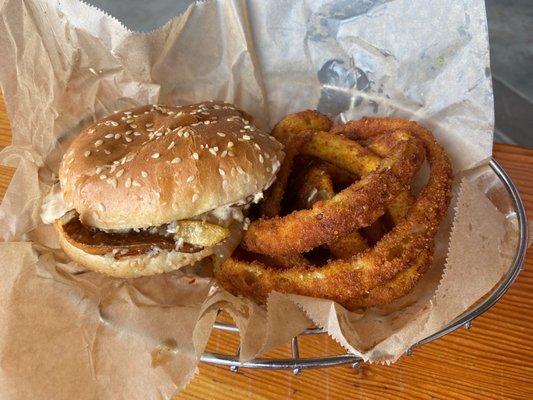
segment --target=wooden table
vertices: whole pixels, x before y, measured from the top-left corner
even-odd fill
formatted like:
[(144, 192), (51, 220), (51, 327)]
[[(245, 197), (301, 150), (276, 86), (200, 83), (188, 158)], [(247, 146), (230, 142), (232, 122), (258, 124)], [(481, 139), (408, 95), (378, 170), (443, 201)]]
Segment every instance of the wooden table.
[[(475, 320), (471, 330), (461, 329), (443, 338), (415, 350), (412, 357), (404, 357), (392, 366), (364, 365), (357, 369), (346, 366), (320, 370), (306, 370), (296, 377), (289, 371), (262, 371), (244, 370), (234, 373), (225, 368), (206, 365), (200, 365), (200, 373), (185, 390), (178, 395), (178, 399), (323, 399), (411, 399), (415, 398), (434, 399), (493, 399), (533, 399), (533, 251), (530, 250), (522, 273), (506, 295), (490, 310)], [(494, 150), (495, 158), (502, 163), (520, 190), (530, 218), (533, 218), (533, 150), (506, 145), (496, 144)], [(307, 337), (300, 341), (301, 356), (343, 353), (338, 345), (325, 335), (318, 337)], [(238, 335), (213, 333), (208, 350), (229, 353), (236, 351)], [(0, 148), (10, 143), (10, 129), (4, 106), (0, 98)], [(11, 169), (0, 166), (0, 197), (4, 193), (12, 173)], [(268, 356), (288, 357), (291, 352), (288, 345), (271, 352)]]

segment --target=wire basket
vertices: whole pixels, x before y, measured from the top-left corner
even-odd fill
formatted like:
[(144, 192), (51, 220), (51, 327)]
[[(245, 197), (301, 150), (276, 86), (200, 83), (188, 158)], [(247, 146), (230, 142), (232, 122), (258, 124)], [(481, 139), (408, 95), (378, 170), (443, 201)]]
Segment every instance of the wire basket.
[[(485, 296), (484, 300), (476, 304), (445, 327), (412, 346), (406, 353), (411, 355), (413, 348), (430, 342), (454, 331), (462, 326), (468, 329), (472, 326), (472, 321), (486, 311), (500, 299), (517, 277), (522, 268), (526, 253), (528, 240), (527, 219), (523, 203), (515, 185), (499, 163), (492, 159), (488, 165), (506, 189), (517, 217), (518, 225), (518, 244), (514, 258), (507, 272), (498, 284)], [(357, 356), (348, 353), (328, 356), (301, 358), (299, 354), (298, 336), (291, 339), (291, 347), (292, 357), (283, 359), (277, 358), (258, 358), (245, 362), (239, 362), (239, 350), (234, 355), (206, 352), (202, 355), (201, 362), (229, 367), (230, 371), (237, 372), (241, 368), (280, 370), (291, 370), (297, 375), (302, 369), (315, 368), (323, 368), (349, 364), (357, 368), (362, 360)], [(215, 321), (214, 329), (238, 334), (238, 328), (234, 325)], [(300, 336), (326, 334), (325, 330), (318, 328), (304, 330)]]

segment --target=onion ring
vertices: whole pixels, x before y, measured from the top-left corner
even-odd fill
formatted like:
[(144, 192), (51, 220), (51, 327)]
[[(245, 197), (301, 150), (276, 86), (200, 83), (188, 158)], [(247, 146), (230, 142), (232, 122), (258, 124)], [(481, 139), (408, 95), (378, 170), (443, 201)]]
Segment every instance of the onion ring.
[[(368, 226), (384, 213), (385, 206), (401, 192), (408, 187), (413, 176), (418, 170), (423, 160), (423, 148), (419, 140), (407, 132), (399, 131), (397, 135), (397, 145), (391, 155), (381, 161), (379, 167), (329, 200), (315, 203), (312, 209), (296, 211), (286, 216), (258, 220), (251, 223), (243, 239), (243, 246), (250, 251), (278, 256), (305, 252), (323, 244), (330, 244), (358, 228)], [(330, 135), (328, 140), (335, 144), (349, 140), (335, 135)], [(313, 136), (306, 144), (310, 144), (317, 133), (307, 132)]]
[[(311, 166), (304, 178), (302, 186), (298, 190), (297, 202), (296, 204), (297, 208), (311, 208), (313, 204), (318, 201), (331, 199), (335, 194), (332, 179), (328, 171), (331, 170), (326, 164), (320, 163), (321, 164)], [(356, 230), (341, 238), (337, 241), (329, 245), (329, 249), (332, 255), (338, 258), (348, 258), (368, 248), (366, 240)]]
[(276, 180), (268, 190), (265, 195), (265, 199), (261, 205), (261, 212), (264, 217), (274, 217), (280, 213), (282, 201), (286, 186), (291, 172), (294, 159), (298, 154), (301, 148), (310, 138), (308, 134), (303, 133), (299, 135), (289, 138), (285, 146), (285, 158), (276, 177)]
[[(408, 292), (431, 263), (434, 237), (440, 224), (446, 215), (450, 200), (452, 172), (448, 157), (429, 131), (413, 122), (389, 118), (369, 118), (349, 123), (332, 131), (348, 137), (367, 138), (399, 131), (409, 132), (422, 142), (431, 170), (427, 183), (404, 218), (373, 247), (349, 259), (331, 261), (322, 267), (295, 267), (285, 270), (276, 270), (256, 260), (248, 261), (232, 257), (215, 269), (215, 274), (221, 285), (234, 293), (239, 293), (263, 303), (271, 291), (304, 295), (333, 300), (351, 309), (385, 303)], [(299, 230), (295, 227), (298, 221), (295, 216), (302, 217), (303, 227), (311, 229), (310, 237), (315, 234), (313, 223), (306, 220), (309, 216), (306, 212), (311, 211), (310, 217), (316, 217), (316, 209), (332, 212), (339, 210), (342, 216), (327, 221), (335, 227), (317, 225), (329, 234), (319, 236), (323, 242), (316, 245), (327, 244), (332, 230), (334, 238), (347, 225), (352, 227), (370, 219), (356, 207), (349, 208), (344, 203), (341, 207), (328, 209), (328, 202), (321, 201), (316, 203), (311, 210), (296, 211), (284, 217), (258, 221), (259, 225), (267, 230), (267, 234), (274, 236), (283, 249), (277, 254), (287, 254), (301, 252), (302, 240), (295, 236), (283, 236), (284, 231), (295, 235)], [(385, 170), (406, 171), (399, 167), (399, 157), (408, 155), (413, 158), (419, 158), (408, 151), (405, 141), (395, 147), (391, 154), (382, 161), (379, 168), (333, 198), (343, 194), (342, 201), (358, 200), (365, 201), (365, 196), (358, 197)], [(404, 184), (387, 186), (399, 191), (408, 184), (398, 172), (395, 177)], [(388, 200), (380, 202), (381, 212), (394, 195), (381, 192)], [(357, 222), (341, 225), (343, 217), (353, 217)], [(297, 241), (298, 245), (286, 246), (285, 242)], [(304, 239), (302, 244), (318, 242)], [(353, 214), (346, 213), (348, 208)]]

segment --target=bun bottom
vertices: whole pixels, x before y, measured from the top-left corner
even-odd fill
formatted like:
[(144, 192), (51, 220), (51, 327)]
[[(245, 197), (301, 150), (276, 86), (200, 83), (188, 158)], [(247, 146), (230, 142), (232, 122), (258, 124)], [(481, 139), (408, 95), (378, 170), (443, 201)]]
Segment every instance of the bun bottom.
[(176, 251), (164, 251), (154, 254), (142, 254), (134, 256), (129, 256), (117, 259), (109, 255), (96, 255), (87, 253), (69, 243), (64, 236), (63, 232), (56, 223), (54, 225), (59, 237), (59, 241), (61, 246), (67, 255), (74, 261), (85, 266), (93, 271), (113, 277), (122, 278), (132, 278), (170, 272), (191, 265), (204, 258), (210, 256), (213, 252), (212, 248), (207, 248), (195, 253), (184, 253)]

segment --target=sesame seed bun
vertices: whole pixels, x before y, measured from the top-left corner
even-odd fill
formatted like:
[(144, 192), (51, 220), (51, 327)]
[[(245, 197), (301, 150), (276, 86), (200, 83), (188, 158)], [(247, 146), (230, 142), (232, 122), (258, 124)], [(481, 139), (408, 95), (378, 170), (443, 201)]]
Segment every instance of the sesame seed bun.
[(207, 102), (182, 107), (160, 106), (145, 106), (117, 113), (85, 128), (73, 142), (63, 158), (59, 172), (61, 187), (65, 202), (78, 212), (82, 223), (100, 229), (120, 229), (145, 228), (192, 217), (224, 205), (234, 203), (263, 190), (271, 184), (279, 167), (282, 156), (281, 145), (269, 135), (253, 126), (246, 114), (227, 103)]

